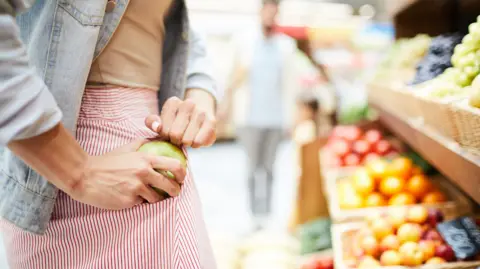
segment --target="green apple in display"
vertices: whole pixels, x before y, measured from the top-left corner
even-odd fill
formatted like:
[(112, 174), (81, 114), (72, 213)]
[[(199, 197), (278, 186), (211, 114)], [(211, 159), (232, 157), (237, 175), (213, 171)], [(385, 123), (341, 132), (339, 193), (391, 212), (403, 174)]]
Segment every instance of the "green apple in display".
[[(175, 159), (181, 162), (181, 163), (186, 169), (187, 165), (187, 159), (185, 155), (182, 150), (178, 147), (169, 142), (163, 141), (151, 141), (141, 146), (138, 150), (138, 152), (142, 152), (159, 156), (167, 157)], [(174, 180), (174, 175), (169, 171), (157, 171), (167, 177)], [(156, 192), (165, 197), (170, 197), (166, 192), (160, 189), (156, 188), (152, 186), (152, 187)]]

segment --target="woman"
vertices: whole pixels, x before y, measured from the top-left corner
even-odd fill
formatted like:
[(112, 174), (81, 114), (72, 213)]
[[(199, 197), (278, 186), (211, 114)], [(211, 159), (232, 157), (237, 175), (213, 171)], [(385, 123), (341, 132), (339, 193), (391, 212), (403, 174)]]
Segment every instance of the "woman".
[[(196, 147), (211, 145), (215, 139), (213, 84), (207, 73), (203, 45), (189, 29), (184, 2), (179, 0), (129, 0), (39, 1), (27, 12), (18, 17), (21, 37), (29, 44), (27, 49), (23, 46), (12, 15), (29, 7), (28, 0), (20, 1), (0, 0), (0, 78), (0, 144), (8, 146), (0, 174), (1, 223), (10, 268), (215, 268), (200, 210), (199, 199), (192, 179), (179, 162), (172, 159), (137, 153), (137, 149), (150, 138), (159, 137), (180, 145)], [(164, 177), (153, 169), (169, 170), (175, 175), (175, 180)], [(172, 198), (160, 197), (150, 186), (165, 190)]]

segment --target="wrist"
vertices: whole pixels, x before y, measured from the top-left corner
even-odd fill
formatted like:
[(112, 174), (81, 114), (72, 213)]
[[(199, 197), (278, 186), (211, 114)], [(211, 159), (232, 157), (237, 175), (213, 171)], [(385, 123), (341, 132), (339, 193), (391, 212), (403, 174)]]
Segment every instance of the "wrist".
[(185, 98), (191, 100), (195, 103), (197, 107), (201, 109), (209, 115), (213, 117), (215, 116), (215, 112), (217, 108), (216, 105), (216, 100), (214, 96), (206, 90), (193, 88), (195, 89), (187, 89), (186, 93)]
[(9, 144), (9, 149), (11, 150), (37, 172), (58, 188), (69, 194), (78, 187), (83, 178), (83, 173), (88, 161), (88, 155), (81, 147), (70, 133), (60, 124), (41, 135), (27, 139), (15, 141)]

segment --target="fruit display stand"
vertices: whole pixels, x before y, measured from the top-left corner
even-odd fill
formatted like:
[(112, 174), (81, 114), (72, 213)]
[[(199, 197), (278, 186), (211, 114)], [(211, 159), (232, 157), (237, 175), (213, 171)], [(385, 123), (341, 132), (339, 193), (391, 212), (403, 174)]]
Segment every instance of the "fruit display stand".
[[(329, 210), (332, 220), (336, 223), (354, 222), (365, 219), (367, 217), (380, 213), (384, 213), (395, 208), (395, 206), (372, 207), (353, 209), (342, 209), (340, 205), (339, 196), (333, 193), (337, 193), (338, 184), (350, 180), (348, 174), (344, 174), (328, 180), (330, 184), (326, 185), (328, 189), (327, 193), (334, 194), (329, 196)], [(471, 213), (472, 209), (472, 205), (468, 199), (454, 186), (446, 179), (441, 176), (435, 176), (431, 181), (435, 186), (447, 196), (448, 200), (449, 201), (441, 203), (428, 205), (423, 205), (429, 208), (441, 208), (444, 213), (449, 216), (458, 216)]]
[(383, 107), (387, 104), (380, 104), (371, 102), (371, 105), (377, 109), (379, 113), (379, 120), (388, 128), (416, 151), (450, 180), (463, 190), (467, 194), (478, 203), (480, 203), (480, 188), (472, 188), (472, 186), (476, 186), (480, 183), (478, 175), (480, 175), (480, 158), (466, 150), (452, 140), (446, 138), (422, 123), (393, 114)]
[[(332, 229), (332, 241), (335, 242), (333, 249), (334, 253), (334, 260), (336, 269), (353, 269), (356, 268), (349, 264), (348, 259), (346, 255), (351, 249), (355, 234), (361, 229), (366, 226), (366, 222), (352, 222), (354, 223), (336, 224)], [(414, 268), (421, 269), (475, 269), (480, 265), (480, 261), (472, 261), (470, 262), (453, 262), (441, 264), (419, 266)], [(394, 269), (410, 269), (414, 267), (398, 266), (383, 266), (381, 267), (371, 267), (371, 268)], [(445, 218), (449, 218), (447, 214)]]
[(409, 117), (421, 117), (421, 105), (418, 99), (409, 91), (402, 89), (405, 87), (403, 83), (398, 82), (398, 83), (388, 83), (381, 84), (375, 83), (371, 84), (367, 87), (368, 91), (368, 95), (370, 102), (388, 104), (388, 110), (394, 113), (400, 113), (405, 115)]

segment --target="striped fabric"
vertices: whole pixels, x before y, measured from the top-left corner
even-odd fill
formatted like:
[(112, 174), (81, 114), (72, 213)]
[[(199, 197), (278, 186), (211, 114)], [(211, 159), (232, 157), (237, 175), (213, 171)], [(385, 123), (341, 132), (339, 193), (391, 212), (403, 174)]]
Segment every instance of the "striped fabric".
[[(5, 221), (1, 222), (9, 262), (11, 269), (55, 269), (59, 268), (86, 269), (111, 269), (115, 268), (150, 269), (214, 269), (215, 265), (201, 212), (199, 197), (189, 171), (180, 196), (154, 204), (143, 204), (130, 209), (118, 211), (103, 210), (75, 201), (63, 192), (59, 194), (49, 227), (45, 235), (40, 236), (27, 233)], [(77, 139), (87, 152), (93, 155), (106, 153), (139, 137), (152, 137), (156, 135), (144, 126), (144, 120), (147, 115), (158, 112), (155, 91), (143, 89), (113, 88), (94, 88), (85, 90), (78, 122)]]

